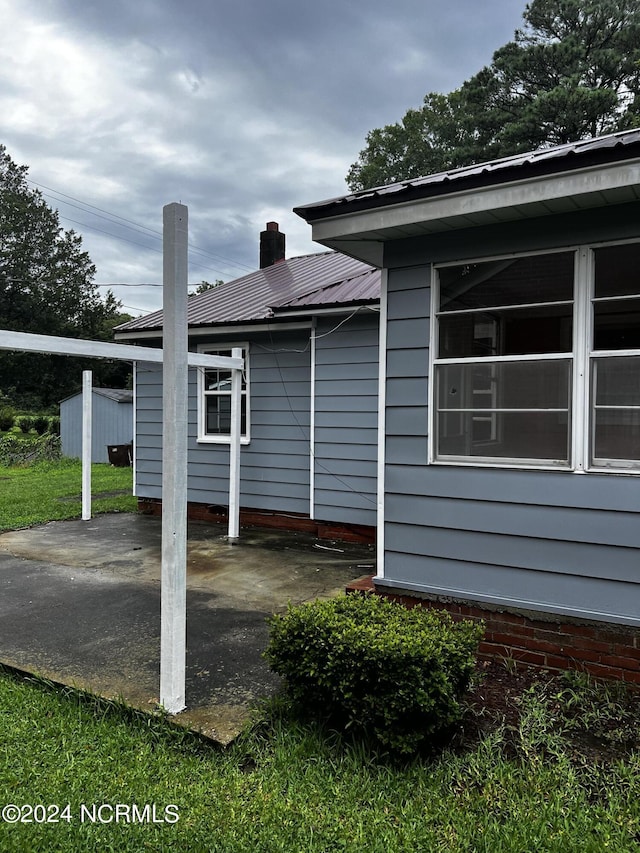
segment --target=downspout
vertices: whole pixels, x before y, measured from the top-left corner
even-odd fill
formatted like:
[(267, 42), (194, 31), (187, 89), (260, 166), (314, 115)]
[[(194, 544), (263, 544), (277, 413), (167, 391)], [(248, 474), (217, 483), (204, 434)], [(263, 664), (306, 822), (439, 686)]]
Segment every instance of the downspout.
[(387, 303), (388, 269), (382, 268), (381, 275), (379, 338), (378, 408), (377, 436), (378, 442), (377, 465), (377, 530), (376, 534), (377, 552), (377, 577), (384, 578), (385, 558), (385, 464), (386, 396), (386, 363), (387, 341)]
[(310, 435), (309, 439), (310, 457), (310, 496), (309, 517), (313, 520), (315, 516), (315, 411), (316, 363), (316, 330), (317, 318), (313, 316), (312, 320), (310, 342)]

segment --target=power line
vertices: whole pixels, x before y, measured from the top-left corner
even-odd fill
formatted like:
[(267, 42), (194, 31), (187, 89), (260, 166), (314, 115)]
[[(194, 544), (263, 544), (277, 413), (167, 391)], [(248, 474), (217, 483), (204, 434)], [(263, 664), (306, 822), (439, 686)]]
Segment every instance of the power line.
[[(63, 203), (95, 216), (105, 219), (115, 225), (120, 224), (112, 220), (119, 220), (127, 225), (123, 227), (134, 228), (131, 230), (141, 230), (148, 233), (153, 239), (162, 239), (162, 232), (96, 206), (43, 184), (27, 179), (28, 183), (40, 190), (47, 190), (55, 195), (50, 197), (57, 201), (64, 200)], [(252, 267), (246, 264), (199, 247), (190, 243), (189, 247), (198, 254), (218, 260), (224, 261), (235, 267), (253, 271)], [(125, 238), (72, 219), (61, 214), (63, 218), (80, 225), (107, 234), (115, 239), (121, 239), (136, 245), (143, 245)], [(216, 272), (220, 271), (202, 264), (194, 264), (204, 268), (209, 268)], [(49, 195), (47, 192), (42, 195)]]
[[(137, 241), (132, 240), (122, 236), (116, 235), (111, 232), (87, 224), (73, 219), (61, 213), (60, 216), (63, 220), (82, 226), (84, 228), (98, 232), (119, 240), (135, 245), (139, 246), (147, 250), (162, 254), (163, 248), (143, 244)], [(219, 269), (189, 258), (189, 264), (200, 269), (208, 270), (220, 275), (225, 275), (225, 273)]]
[(104, 230), (73, 219), (64, 214), (60, 214), (61, 218), (65, 220), (89, 229), (126, 242), (136, 245), (151, 251), (162, 253), (162, 249), (140, 243)]

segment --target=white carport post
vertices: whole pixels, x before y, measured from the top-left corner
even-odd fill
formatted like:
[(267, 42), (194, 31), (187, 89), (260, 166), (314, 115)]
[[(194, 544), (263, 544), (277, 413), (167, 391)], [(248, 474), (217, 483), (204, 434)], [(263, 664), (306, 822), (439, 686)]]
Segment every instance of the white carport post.
[(91, 474), (92, 452), (92, 371), (87, 369), (83, 372), (82, 413), (82, 520), (91, 520)]
[(184, 205), (173, 203), (163, 207), (163, 404), (161, 618), (160, 703), (168, 713), (177, 713), (185, 708), (186, 650), (186, 561), (187, 529), (187, 448), (188, 374), (187, 297), (188, 209)]
[[(230, 456), (228, 538), (236, 541), (239, 537), (239, 502), (240, 480), (241, 412), (241, 396), (242, 370), (233, 369), (231, 383), (231, 401)], [(238, 348), (232, 348), (232, 358), (242, 358), (242, 350)]]

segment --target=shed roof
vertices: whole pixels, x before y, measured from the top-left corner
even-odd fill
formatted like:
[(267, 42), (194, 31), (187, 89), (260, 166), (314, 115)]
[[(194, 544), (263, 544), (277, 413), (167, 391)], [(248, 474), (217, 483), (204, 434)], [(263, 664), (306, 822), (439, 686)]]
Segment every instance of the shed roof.
[[(112, 400), (117, 403), (133, 403), (133, 394), (132, 390), (126, 389), (120, 389), (93, 387), (91, 392)], [(64, 402), (75, 397), (83, 395), (81, 390), (65, 398), (60, 402)]]
[[(380, 271), (367, 264), (337, 252), (324, 252), (316, 254), (306, 255), (282, 261), (189, 298), (187, 309), (188, 327), (235, 324), (273, 319), (284, 309), (288, 311), (299, 310), (303, 313), (305, 307), (323, 308), (329, 306), (377, 301), (380, 294)], [(117, 334), (162, 329), (163, 314), (160, 310), (118, 326), (116, 330)]]

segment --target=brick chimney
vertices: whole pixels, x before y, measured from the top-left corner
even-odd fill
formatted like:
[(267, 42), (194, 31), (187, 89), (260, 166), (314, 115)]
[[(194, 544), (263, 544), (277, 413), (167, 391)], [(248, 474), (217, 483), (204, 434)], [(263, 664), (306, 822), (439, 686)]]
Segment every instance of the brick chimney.
[(266, 222), (266, 230), (260, 233), (260, 268), (262, 269), (270, 266), (285, 259), (285, 235), (279, 231), (279, 226), (277, 222)]

